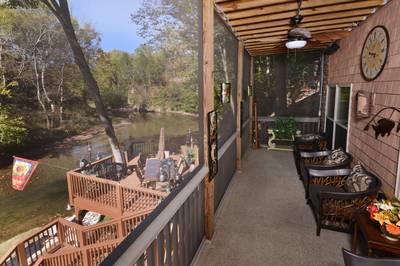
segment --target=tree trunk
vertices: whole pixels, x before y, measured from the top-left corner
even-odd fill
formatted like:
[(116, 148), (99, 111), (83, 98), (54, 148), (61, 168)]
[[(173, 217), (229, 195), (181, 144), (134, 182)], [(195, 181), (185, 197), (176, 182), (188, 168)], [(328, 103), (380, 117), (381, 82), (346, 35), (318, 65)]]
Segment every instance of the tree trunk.
[(276, 114), (279, 116), (286, 116), (287, 114), (287, 90), (286, 86), (287, 74), (287, 65), (286, 54), (276, 55), (276, 60), (274, 66), (275, 67), (276, 87), (277, 103)]
[(46, 124), (47, 129), (50, 129), (50, 122), (48, 112), (46, 106), (42, 100), (41, 92), (40, 77), (38, 70), (37, 62), (37, 58), (35, 54), (33, 56), (33, 60), (35, 75), (35, 81), (36, 93), (37, 99), (44, 113)]
[(60, 81), (58, 89), (59, 101), (59, 122), (61, 126), (63, 123), (63, 112), (64, 94), (64, 71), (65, 65), (63, 64), (60, 71)]
[(1, 75), (2, 83), (2, 87), (6, 88), (6, 83), (5, 70), (3, 68), (2, 57), (3, 59), (3, 46), (4, 45), (0, 44), (0, 67)]
[(41, 0), (51, 11), (58, 19), (62, 26), (72, 50), (76, 64), (78, 65), (90, 95), (95, 102), (96, 110), (102, 122), (111, 147), (114, 159), (117, 163), (125, 163), (118, 142), (111, 120), (108, 116), (106, 109), (100, 95), (100, 91), (97, 83), (91, 71), (81, 47), (78, 41), (72, 24), (67, 0), (59, 0), (58, 2), (55, 0)]

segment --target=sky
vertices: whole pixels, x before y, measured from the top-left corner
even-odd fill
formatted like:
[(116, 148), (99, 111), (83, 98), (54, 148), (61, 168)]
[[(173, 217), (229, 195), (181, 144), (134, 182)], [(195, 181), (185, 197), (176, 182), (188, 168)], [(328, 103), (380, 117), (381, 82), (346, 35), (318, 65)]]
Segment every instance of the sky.
[(140, 6), (142, 2), (141, 0), (69, 0), (72, 16), (76, 18), (81, 24), (86, 23), (90, 23), (101, 36), (101, 48), (106, 51), (110, 51), (114, 49), (118, 49), (128, 52), (132, 52), (141, 44), (145, 42), (141, 37), (137, 35), (137, 27), (131, 20), (131, 16)]

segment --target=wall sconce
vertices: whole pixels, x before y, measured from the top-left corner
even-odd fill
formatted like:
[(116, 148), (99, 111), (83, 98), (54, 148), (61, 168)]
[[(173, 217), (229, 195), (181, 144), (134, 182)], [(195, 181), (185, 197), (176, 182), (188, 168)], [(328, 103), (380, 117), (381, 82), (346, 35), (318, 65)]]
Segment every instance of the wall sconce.
[[(375, 138), (377, 139), (380, 134), (383, 138), (386, 134), (388, 137), (391, 133), (391, 132), (395, 126), (395, 123), (391, 118), (396, 110), (398, 112), (400, 113), (400, 109), (393, 107), (385, 107), (375, 114), (372, 118), (367, 124), (364, 128), (365, 132), (369, 130), (370, 126), (374, 129), (375, 133)], [(376, 123), (375, 119), (378, 115), (384, 111), (389, 109), (393, 111), (392, 112), (389, 118), (385, 118), (379, 119)], [(396, 132), (400, 132), (400, 121), (398, 121), (398, 126), (397, 124)], [(372, 126), (371, 124), (373, 122)]]
[(225, 82), (223, 83), (221, 83), (221, 99), (222, 103), (230, 103), (231, 89), (231, 83)]

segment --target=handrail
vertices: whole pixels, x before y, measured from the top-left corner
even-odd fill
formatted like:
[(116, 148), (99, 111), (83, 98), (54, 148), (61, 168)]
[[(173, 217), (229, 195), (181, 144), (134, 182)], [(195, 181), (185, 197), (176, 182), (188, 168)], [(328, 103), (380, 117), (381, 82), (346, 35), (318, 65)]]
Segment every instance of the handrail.
[(107, 255), (113, 251), (122, 240), (123, 239), (116, 239), (106, 243), (90, 245), (79, 249), (69, 250), (62, 250), (54, 254), (45, 254), (41, 259), (40, 263), (46, 265), (63, 265), (65, 263), (73, 265), (98, 265)]
[[(125, 238), (114, 252), (103, 261), (102, 265), (131, 265), (135, 263), (155, 238), (171, 219), (204, 179), (208, 172), (208, 167), (204, 166), (195, 174), (195, 176), (189, 180), (187, 184), (183, 185), (181, 189), (175, 196), (154, 219), (139, 235), (130, 235)], [(168, 197), (172, 197), (175, 195), (171, 195)]]
[[(95, 165), (103, 162), (110, 159), (110, 158), (113, 159), (113, 157), (114, 156), (111, 155), (107, 156), (98, 160), (95, 161), (89, 164), (92, 166), (94, 166)], [(76, 172), (81, 171), (86, 167), (81, 167), (71, 170), (72, 171)]]
[[(26, 256), (26, 248), (25, 244), (52, 227), (57, 226), (57, 240), (53, 241), (52, 249), (66, 244), (72, 247), (81, 248), (89, 245), (92, 246), (95, 244), (88, 243), (85, 238), (85, 235), (92, 234), (97, 230), (113, 225), (121, 226), (117, 233), (115, 239), (105, 239), (107, 243), (116, 239), (122, 239), (131, 231), (124, 230), (123, 226), (126, 221), (138, 219), (136, 220), (141, 221), (152, 212), (154, 208), (151, 208), (124, 216), (117, 219), (104, 222), (95, 225), (85, 226), (71, 222), (63, 218), (59, 218), (42, 227), (40, 231), (33, 233), (18, 244), (14, 245), (6, 255), (1, 258), (0, 265), (8, 265), (6, 260), (11, 259), (16, 256), (20, 266), (27, 265), (31, 265), (39, 260), (45, 253), (40, 250), (40, 257), (36, 255), (34, 261), (30, 260)], [(75, 230), (75, 232), (65, 232), (65, 226)], [(76, 245), (70, 245), (74, 240)], [(135, 227), (139, 224), (132, 224)], [(131, 228), (132, 231), (135, 228)]]

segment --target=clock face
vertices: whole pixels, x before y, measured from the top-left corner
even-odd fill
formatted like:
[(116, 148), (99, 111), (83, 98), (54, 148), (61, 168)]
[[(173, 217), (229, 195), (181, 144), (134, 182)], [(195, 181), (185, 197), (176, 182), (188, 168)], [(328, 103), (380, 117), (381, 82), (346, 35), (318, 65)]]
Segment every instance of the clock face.
[(366, 39), (363, 48), (361, 56), (361, 70), (363, 77), (367, 80), (373, 80), (377, 78), (382, 71), (385, 65), (387, 58), (389, 46), (389, 38), (387, 30), (382, 26), (377, 26), (371, 30)]

